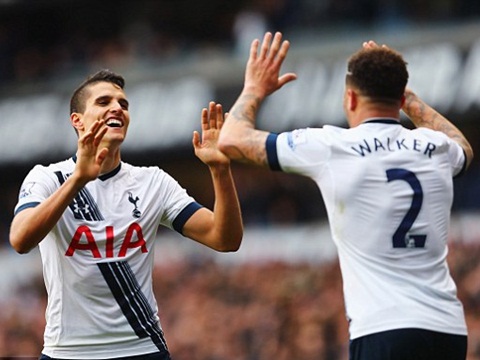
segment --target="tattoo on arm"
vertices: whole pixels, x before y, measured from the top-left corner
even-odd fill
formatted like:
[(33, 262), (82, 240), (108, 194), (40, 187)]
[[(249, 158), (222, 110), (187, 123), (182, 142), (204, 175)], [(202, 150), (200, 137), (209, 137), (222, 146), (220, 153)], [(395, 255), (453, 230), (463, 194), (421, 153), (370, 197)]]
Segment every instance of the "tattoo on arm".
[(242, 121), (246, 122), (252, 126), (253, 129), (256, 119), (256, 115), (260, 106), (261, 102), (259, 98), (252, 95), (245, 94), (247, 95), (242, 95), (232, 109), (230, 115), (233, 115), (233, 118), (238, 121)]
[(460, 130), (447, 119), (440, 114), (434, 109), (429, 106), (416, 96), (412, 95), (406, 95), (406, 101), (403, 107), (404, 111), (416, 127), (425, 127), (442, 132), (460, 145), (464, 149), (467, 160), (467, 166), (469, 165), (473, 157), (473, 151), (468, 141)]
[(261, 103), (261, 99), (253, 95), (245, 94), (239, 98), (229, 114), (228, 119), (239, 123), (243, 123), (245, 131), (241, 136), (241, 140), (240, 145), (235, 146), (235, 150), (239, 157), (238, 160), (247, 163), (265, 166), (268, 166), (266, 151), (266, 140), (268, 133), (260, 130), (255, 130), (256, 116)]

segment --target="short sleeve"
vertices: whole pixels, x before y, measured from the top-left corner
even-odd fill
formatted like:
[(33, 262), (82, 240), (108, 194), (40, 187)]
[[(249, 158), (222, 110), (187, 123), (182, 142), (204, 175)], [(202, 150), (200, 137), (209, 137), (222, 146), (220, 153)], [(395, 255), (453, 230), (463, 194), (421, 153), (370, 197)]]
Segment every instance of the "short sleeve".
[(304, 129), (299, 129), (289, 132), (285, 132), (278, 135), (272, 135), (268, 137), (266, 146), (269, 165), (272, 170), (278, 170), (312, 177), (321, 169), (330, 156), (330, 148), (328, 144), (328, 138), (322, 129), (316, 129), (306, 128)]
[(178, 183), (175, 179), (162, 171), (163, 176), (162, 177), (160, 189), (160, 198), (162, 202), (163, 210), (161, 220), (161, 224), (175, 230), (180, 233), (182, 232), (183, 226), (186, 222), (198, 209), (202, 208), (202, 205), (198, 204), (193, 197), (189, 195), (185, 189), (181, 186)]
[(456, 142), (450, 139), (448, 139), (449, 146), (448, 153), (449, 158), (452, 169), (452, 173), (454, 177), (458, 177), (465, 171), (466, 167), (466, 155), (464, 149)]
[(17, 203), (15, 207), (14, 214), (16, 214), (24, 209), (37, 206), (39, 204), (51, 195), (60, 185), (58, 181), (48, 172), (44, 166), (37, 165), (28, 173), (23, 182), (20, 189)]

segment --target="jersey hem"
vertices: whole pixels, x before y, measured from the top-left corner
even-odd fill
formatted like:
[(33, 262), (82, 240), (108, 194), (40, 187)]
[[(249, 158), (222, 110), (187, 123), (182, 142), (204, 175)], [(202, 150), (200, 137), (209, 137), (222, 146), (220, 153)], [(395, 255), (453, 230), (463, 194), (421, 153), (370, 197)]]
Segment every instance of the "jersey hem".
[(429, 325), (422, 324), (406, 323), (401, 323), (397, 324), (392, 324), (380, 326), (372, 327), (361, 330), (354, 330), (350, 329), (350, 341), (361, 337), (378, 333), (386, 331), (404, 329), (413, 328), (426, 330), (449, 334), (458, 335), (467, 335), (468, 333), (467, 329), (463, 326), (451, 327), (445, 327)]
[(107, 345), (94, 345), (76, 346), (60, 349), (56, 347), (51, 347), (45, 346), (42, 353), (53, 358), (63, 358), (75, 360), (88, 359), (95, 360), (144, 355), (159, 352), (159, 349), (152, 343), (150, 339), (137, 339), (134, 341), (125, 342), (120, 344), (116, 343)]

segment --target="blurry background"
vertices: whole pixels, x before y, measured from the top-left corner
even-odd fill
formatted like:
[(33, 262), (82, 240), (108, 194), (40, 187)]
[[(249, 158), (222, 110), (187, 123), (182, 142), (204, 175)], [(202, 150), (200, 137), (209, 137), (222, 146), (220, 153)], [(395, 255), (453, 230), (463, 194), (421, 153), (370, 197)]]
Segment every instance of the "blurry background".
[[(456, 180), (449, 261), (466, 309), (470, 333), (469, 360), (480, 359), (480, 129), (480, 3), (476, 0), (167, 0), (105, 1), (71, 0), (0, 0), (0, 356), (38, 356), (41, 349), (44, 320), (45, 296), (38, 251), (20, 257), (8, 245), (8, 231), (21, 182), (34, 163), (46, 164), (71, 156), (76, 150), (76, 136), (69, 123), (68, 104), (71, 92), (84, 77), (104, 67), (125, 75), (132, 119), (123, 154), (124, 160), (139, 165), (158, 165), (170, 173), (200, 202), (212, 206), (212, 190), (208, 171), (194, 156), (191, 144), (192, 131), (199, 128), (200, 111), (211, 99), (222, 103), (227, 111), (241, 90), (250, 41), (268, 31), (282, 31), (291, 42), (291, 51), (283, 71), (296, 71), (300, 78), (267, 100), (260, 115), (259, 127), (276, 132), (301, 127), (328, 124), (346, 126), (341, 106), (346, 60), (365, 40), (373, 39), (402, 51), (409, 64), (412, 88), (462, 129), (478, 154), (468, 173)], [(236, 165), (234, 169), (247, 231), (239, 253), (221, 255), (203, 248), (164, 228), (159, 230), (155, 282), (162, 324), (175, 360), (195, 360), (346, 359), (348, 337), (336, 253), (330, 238), (321, 196), (315, 185), (305, 178)]]

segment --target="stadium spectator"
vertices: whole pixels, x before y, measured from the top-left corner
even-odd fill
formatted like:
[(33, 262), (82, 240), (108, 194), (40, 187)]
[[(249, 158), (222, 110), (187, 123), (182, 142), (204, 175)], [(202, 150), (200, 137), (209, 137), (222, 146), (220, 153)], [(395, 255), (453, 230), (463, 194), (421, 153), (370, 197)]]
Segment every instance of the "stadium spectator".
[[(295, 354), (296, 344), (305, 342), (314, 327), (325, 336), (325, 349), (318, 348), (316, 359), (329, 360), (347, 359), (348, 355), (348, 339), (338, 262), (334, 260), (316, 263), (298, 263), (271, 261), (262, 263), (252, 262), (240, 265), (220, 264), (208, 260), (187, 259), (180, 261), (159, 262), (155, 268), (154, 279), (155, 294), (159, 301), (163, 326), (168, 335), (169, 347), (177, 360), (211, 360), (213, 354), (219, 351), (225, 352), (221, 360), (266, 360), (288, 358), (285, 354)], [(42, 278), (34, 278), (31, 283), (13, 292), (11, 300), (1, 303), (0, 322), (0, 356), (28, 356), (33, 357), (41, 351), (46, 298)], [(459, 295), (464, 303), (470, 332), (469, 337), (468, 360), (480, 360), (480, 332), (474, 329), (480, 329), (480, 296), (467, 301), (465, 287), (479, 286), (474, 278), (480, 276), (480, 269), (475, 266), (480, 252), (478, 243), (466, 244), (454, 241), (450, 246), (449, 261), (453, 275), (458, 285)], [(6, 341), (11, 335), (27, 337), (32, 344), (29, 351), (17, 347), (14, 343)], [(215, 325), (210, 325), (210, 315), (208, 311), (215, 311)], [(295, 336), (297, 340), (293, 343), (293, 335), (305, 325), (308, 329)], [(215, 334), (205, 332), (209, 327)], [(224, 328), (217, 328), (223, 324), (229, 324)], [(321, 358), (322, 353), (327, 353), (327, 357)], [(310, 348), (310, 355), (316, 351)]]

